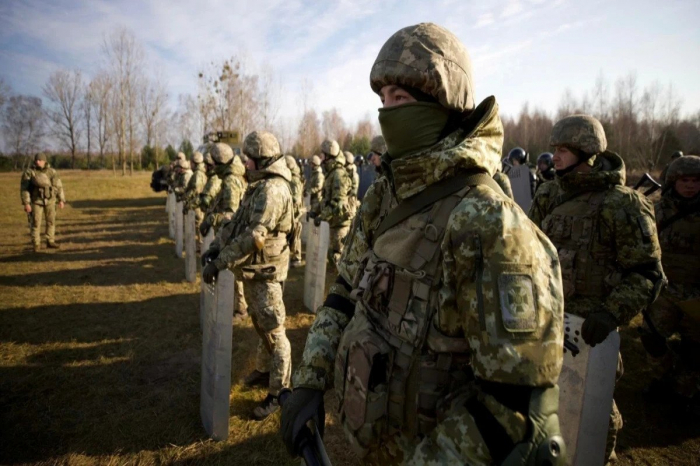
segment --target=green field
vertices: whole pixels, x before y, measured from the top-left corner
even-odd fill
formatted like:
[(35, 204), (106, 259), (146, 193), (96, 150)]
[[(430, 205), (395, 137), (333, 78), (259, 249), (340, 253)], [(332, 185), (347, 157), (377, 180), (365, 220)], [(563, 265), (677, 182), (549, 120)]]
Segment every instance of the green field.
[[(252, 369), (257, 337), (250, 322), (234, 327), (230, 438), (219, 444), (208, 439), (199, 420), (199, 383), (201, 338), (199, 324), (199, 285), (184, 282), (184, 262), (174, 256), (174, 244), (168, 237), (164, 194), (155, 194), (149, 189), (150, 174), (116, 178), (109, 172), (61, 172), (69, 205), (58, 213), (57, 240), (63, 246), (57, 251), (31, 253), (26, 218), (19, 201), (19, 173), (0, 174), (0, 198), (6, 200), (0, 209), (0, 437), (0, 464), (223, 464), (296, 465), (300, 462), (289, 458), (277, 434), (279, 414), (257, 424), (248, 415), (265, 392), (242, 387), (241, 380)], [(635, 327), (623, 331), (624, 376), (615, 394), (626, 423), (619, 442), (620, 465), (700, 465), (700, 423), (690, 414), (665, 404), (646, 405), (639, 393), (650, 377)], [(295, 362), (299, 360), (312, 315), (302, 310), (303, 269), (292, 269), (285, 290), (288, 330)], [(345, 443), (333, 415), (337, 410), (329, 393), (326, 443), (334, 465), (358, 464)]]

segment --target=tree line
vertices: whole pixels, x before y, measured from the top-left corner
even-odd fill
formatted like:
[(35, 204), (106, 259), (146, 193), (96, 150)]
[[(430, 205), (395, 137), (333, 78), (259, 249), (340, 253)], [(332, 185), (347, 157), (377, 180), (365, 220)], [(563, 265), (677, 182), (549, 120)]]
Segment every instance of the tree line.
[[(174, 158), (179, 150), (190, 155), (208, 131), (237, 130), (243, 135), (255, 129), (271, 131), (277, 135), (284, 151), (298, 157), (308, 157), (318, 153), (323, 138), (336, 139), (344, 150), (363, 155), (369, 152), (371, 138), (379, 132), (376, 122), (368, 115), (355, 124), (348, 124), (336, 108), (320, 112), (310, 104), (313, 88), (307, 79), (301, 83), (298, 119), (294, 120), (279, 118), (285, 87), (273, 68), (266, 65), (259, 66), (242, 56), (234, 56), (209, 64), (197, 72), (197, 93), (180, 95), (175, 99), (168, 93), (166, 79), (157, 71), (149, 73), (145, 50), (129, 30), (121, 28), (104, 37), (101, 49), (105, 65), (90, 79), (79, 70), (59, 70), (50, 75), (39, 96), (15, 94), (0, 77), (0, 128), (4, 141), (4, 156), (0, 158), (0, 167), (18, 169), (28, 166), (34, 153), (49, 148), (62, 154), (54, 159), (62, 164), (59, 168), (105, 168), (124, 175), (140, 169), (151, 169)], [(548, 151), (549, 134), (557, 119), (573, 113), (590, 113), (597, 117), (605, 127), (610, 149), (621, 154), (630, 168), (653, 169), (665, 163), (672, 152), (700, 153), (700, 111), (683, 119), (680, 114), (681, 101), (670, 84), (665, 87), (657, 82), (641, 88), (633, 72), (611, 84), (601, 73), (591, 89), (576, 97), (570, 89), (564, 93), (554, 114), (525, 103), (517, 116), (503, 116), (505, 133), (504, 154), (517, 145), (530, 152), (533, 164), (539, 153)]]

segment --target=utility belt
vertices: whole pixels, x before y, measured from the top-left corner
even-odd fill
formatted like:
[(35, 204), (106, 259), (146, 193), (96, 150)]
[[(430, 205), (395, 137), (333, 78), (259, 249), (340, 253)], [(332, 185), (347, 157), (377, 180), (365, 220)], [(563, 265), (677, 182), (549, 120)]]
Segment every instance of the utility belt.
[(36, 201), (37, 200), (49, 200), (55, 197), (56, 190), (53, 186), (41, 187), (35, 186), (33, 190), (33, 194), (32, 199)]

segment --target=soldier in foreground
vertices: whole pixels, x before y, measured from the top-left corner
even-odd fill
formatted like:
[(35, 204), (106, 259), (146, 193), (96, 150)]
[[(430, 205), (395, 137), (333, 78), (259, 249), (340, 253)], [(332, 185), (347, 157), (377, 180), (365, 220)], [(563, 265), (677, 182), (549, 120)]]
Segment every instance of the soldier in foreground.
[(328, 260), (335, 265), (339, 259), (343, 248), (343, 241), (348, 233), (351, 221), (352, 210), (348, 196), (352, 188), (352, 182), (345, 168), (345, 157), (340, 151), (338, 143), (334, 140), (324, 140), (320, 148), (323, 154), (323, 162), (325, 173), (320, 212), (314, 216), (316, 225), (323, 221), (328, 222), (330, 230)]
[(514, 202), (506, 197), (492, 178), (500, 161), (503, 133), (496, 100), (491, 96), (475, 108), (469, 54), (456, 36), (437, 25), (425, 23), (399, 30), (382, 47), (370, 73), (370, 85), (383, 101), (378, 118), (389, 150), (382, 157), (386, 175), (376, 180), (365, 195), (338, 267), (339, 275), (310, 330), (300, 366), (294, 375), (295, 388), (282, 409), (281, 432), (289, 453), (298, 454), (299, 427), (313, 417), (323, 423), (323, 392), (334, 386), (340, 398), (340, 418), (351, 445), (370, 464), (472, 464), (533, 464), (535, 459), (563, 465), (563, 446), (559, 434), (557, 381), (563, 358), (563, 300), (559, 267), (553, 246)]
[[(700, 309), (700, 157), (694, 156), (677, 157), (669, 167), (666, 178), (667, 190), (655, 207), (657, 226), (662, 253), (663, 268), (668, 277), (668, 287), (663, 290), (659, 299), (653, 304), (645, 315), (646, 331), (642, 338), (643, 344), (655, 362), (655, 366), (661, 371), (660, 378), (652, 382), (648, 393), (656, 401), (675, 401), (688, 406), (697, 395), (700, 385)], [(677, 332), (681, 341), (671, 352), (667, 341)]]
[[(543, 230), (558, 249), (564, 287), (566, 312), (585, 319), (581, 330), (584, 342), (592, 346), (600, 343), (619, 326), (625, 325), (656, 298), (664, 280), (652, 205), (643, 195), (625, 186), (625, 164), (620, 156), (607, 150), (607, 142), (603, 128), (599, 121), (589, 115), (572, 115), (554, 124), (549, 143), (555, 149), (553, 160), (556, 171), (555, 181), (543, 185), (538, 191), (529, 213), (530, 219)], [(613, 401), (605, 460), (615, 459), (614, 450), (617, 434), (622, 426), (622, 417)], [(619, 357), (618, 374), (622, 374), (622, 361)]]
[(291, 257), (290, 266), (294, 268), (302, 267), (306, 264), (302, 259), (301, 228), (301, 218), (303, 206), (303, 195), (304, 185), (301, 176), (301, 172), (296, 160), (290, 154), (285, 157), (286, 163), (291, 173), (292, 179), (290, 183), (295, 209), (294, 230), (293, 228), (294, 236), (290, 241)]
[[(239, 208), (231, 220), (224, 224), (203, 259), (206, 265), (202, 273), (203, 280), (207, 283), (213, 283), (219, 271), (228, 268), (245, 281), (244, 290), (253, 324), (260, 338), (257, 350), (256, 369), (244, 380), (247, 385), (268, 384), (268, 395), (253, 411), (253, 417), (257, 420), (262, 420), (279, 409), (277, 397), (281, 389), (289, 386), (291, 371), (291, 348), (285, 329), (285, 308), (282, 294), (282, 283), (286, 280), (290, 255), (287, 236), (293, 228), (294, 206), (289, 184), (292, 178), (275, 136), (266, 132), (252, 132), (245, 138), (243, 152), (248, 158), (246, 165), (250, 184)], [(220, 150), (224, 147), (231, 149), (223, 144), (215, 144)]]
[(310, 196), (310, 217), (312, 217), (319, 214), (321, 210), (321, 205), (323, 193), (323, 189), (325, 178), (321, 168), (321, 159), (315, 154), (311, 159), (311, 175), (308, 183), (306, 184), (304, 194)]
[(46, 248), (56, 249), (60, 247), (55, 240), (56, 201), (61, 210), (65, 204), (65, 196), (62, 183), (56, 171), (48, 164), (46, 155), (42, 153), (36, 153), (33, 166), (25, 170), (21, 178), (20, 193), (22, 203), (30, 225), (30, 233), (34, 252), (40, 251), (41, 243), (41, 229), (42, 217), (45, 221)]
[[(247, 186), (245, 178), (245, 167), (239, 157), (234, 154), (230, 146), (224, 143), (216, 143), (211, 147), (210, 152), (214, 165), (214, 173), (220, 181), (220, 188), (212, 201), (211, 196), (215, 190), (215, 181), (211, 186), (213, 191), (203, 191), (202, 205), (208, 206), (205, 219), (200, 227), (200, 231), (203, 235), (207, 234), (209, 228), (213, 228), (216, 236), (224, 223), (232, 218), (239, 207)], [(241, 276), (237, 274), (235, 283), (234, 316), (234, 321), (244, 320), (247, 316), (247, 301), (244, 291), (244, 286)]]
[(665, 166), (660, 175), (660, 179), (659, 180), (661, 184), (664, 191), (666, 190), (668, 185), (666, 181), (667, 174), (670, 166), (675, 160), (684, 156), (683, 151), (676, 151), (672, 153), (670, 162)]
[(194, 167), (193, 173), (188, 182), (185, 192), (185, 203), (184, 208), (187, 210), (194, 210), (195, 214), (195, 230), (198, 247), (202, 245), (202, 236), (200, 235), (199, 228), (204, 218), (204, 214), (202, 210), (199, 206), (200, 194), (202, 193), (207, 182), (207, 177), (203, 154), (198, 151), (195, 151), (192, 158), (192, 164)]

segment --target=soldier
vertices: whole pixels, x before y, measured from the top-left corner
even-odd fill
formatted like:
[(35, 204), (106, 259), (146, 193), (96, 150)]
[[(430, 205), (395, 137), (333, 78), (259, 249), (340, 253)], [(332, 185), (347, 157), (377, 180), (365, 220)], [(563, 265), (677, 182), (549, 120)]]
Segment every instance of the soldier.
[(295, 209), (295, 213), (293, 237), (290, 242), (291, 258), (290, 266), (294, 268), (302, 267), (306, 263), (302, 260), (301, 239), (301, 218), (303, 206), (303, 197), (304, 185), (301, 177), (301, 173), (296, 161), (293, 156), (288, 155), (284, 158), (291, 173), (292, 179), (290, 183)]
[(292, 176), (281, 153), (277, 139), (269, 132), (252, 132), (244, 140), (243, 151), (248, 158), (246, 164), (250, 184), (240, 207), (230, 221), (225, 223), (203, 259), (208, 262), (202, 274), (204, 282), (212, 283), (219, 271), (228, 268), (245, 280), (245, 293), (254, 327), (261, 339), (257, 348), (256, 370), (245, 379), (246, 385), (259, 385), (269, 379), (268, 396), (252, 411), (255, 420), (262, 420), (279, 409), (277, 397), (281, 389), (289, 386), (291, 370), (291, 348), (284, 328), (285, 310), (282, 293), (282, 284), (287, 276), (290, 255), (287, 236), (291, 232), (294, 219), (294, 208), (290, 184)]
[(216, 165), (208, 150), (204, 156), (204, 162), (206, 167), (207, 181), (199, 197), (198, 204), (203, 211), (204, 219), (199, 229), (201, 235), (205, 237), (209, 230), (216, 222), (214, 209), (217, 207), (212, 205), (221, 189), (222, 182), (215, 170)]
[(684, 155), (682, 151), (675, 151), (671, 156), (671, 160), (664, 168), (660, 176), (660, 181), (662, 185), (662, 190), (666, 191), (667, 182), (666, 184), (666, 179), (667, 173), (671, 164), (672, 163), (677, 159), (683, 157)]
[(170, 169), (168, 173), (167, 182), (171, 192), (177, 182), (178, 173), (176, 168), (180, 161), (186, 161), (186, 155), (182, 152), (178, 152), (176, 157), (170, 164)]
[[(514, 147), (509, 153), (507, 157), (507, 161), (511, 166), (515, 167), (523, 165), (523, 166), (527, 166), (528, 162), (528, 153), (523, 149), (519, 147)], [(534, 197), (536, 189), (537, 182), (536, 177), (532, 172), (529, 173), (530, 189), (532, 197)]]
[(20, 190), (22, 204), (28, 217), (34, 252), (40, 251), (42, 217), (45, 219), (46, 248), (57, 249), (61, 246), (55, 240), (56, 200), (60, 209), (64, 209), (65, 201), (65, 196), (62, 183), (56, 171), (48, 164), (46, 155), (42, 153), (37, 153), (34, 158), (34, 166), (25, 170), (22, 176)]
[(354, 162), (355, 160), (353, 154), (346, 150), (344, 153), (346, 163), (345, 166), (351, 182), (350, 190), (348, 194), (348, 198), (351, 211), (350, 219), (354, 218), (359, 204), (358, 200), (359, 184), (360, 179)]
[(199, 228), (205, 215), (199, 205), (200, 195), (203, 191), (207, 181), (206, 167), (204, 163), (204, 158), (201, 152), (195, 151), (192, 158), (192, 163), (194, 167), (193, 173), (188, 182), (185, 192), (185, 203), (184, 208), (187, 210), (194, 210), (195, 214), (195, 231), (198, 244), (201, 245), (202, 241), (202, 236), (200, 235)]
[(352, 188), (352, 182), (345, 168), (345, 157), (340, 151), (338, 143), (334, 140), (324, 140), (321, 146), (325, 176), (320, 213), (314, 216), (317, 226), (322, 221), (328, 222), (330, 230), (328, 260), (335, 265), (343, 249), (343, 240), (348, 233), (350, 224), (352, 220), (352, 210), (348, 196)]
[(323, 411), (323, 392), (334, 385), (340, 398), (340, 418), (351, 444), (367, 464), (503, 464), (533, 464), (536, 456), (561, 464), (549, 447), (561, 448), (557, 415), (558, 397), (557, 382), (563, 358), (563, 311), (560, 272), (554, 247), (491, 178), (500, 162), (503, 129), (494, 97), (489, 97), (475, 109), (469, 56), (457, 37), (437, 25), (425, 23), (400, 30), (383, 46), (371, 70), (370, 85), (384, 103), (378, 118), (389, 150), (383, 156), (386, 173), (369, 188), (356, 217), (338, 268), (339, 275), (309, 332), (301, 364), (294, 375), (294, 390), (283, 406), (281, 430), (288, 451), (298, 454), (300, 427)]
[(320, 214), (325, 178), (321, 168), (321, 159), (315, 154), (311, 159), (311, 175), (309, 181), (306, 185), (304, 195), (310, 195), (310, 217)]
[(553, 161), (553, 154), (549, 152), (544, 152), (538, 156), (537, 161), (537, 190), (543, 184), (548, 181), (554, 180), (556, 174)]
[(189, 161), (178, 159), (175, 163), (175, 175), (172, 189), (176, 196), (176, 200), (179, 202), (184, 202), (187, 188), (189, 181), (193, 174)]
[(373, 138), (370, 145), (370, 152), (368, 156), (368, 162), (372, 163), (375, 167), (378, 176), (383, 174), (383, 169), (381, 165), (381, 157), (386, 151), (386, 144), (383, 135), (378, 135)]
[[(234, 214), (239, 208), (242, 199), (245, 193), (247, 185), (245, 178), (246, 170), (240, 158), (234, 154), (230, 146), (224, 143), (216, 143), (209, 150), (214, 163), (214, 172), (221, 181), (218, 192), (213, 200), (209, 200), (211, 193), (204, 193), (203, 205), (209, 205), (205, 218), (200, 228), (200, 232), (205, 236), (209, 228), (213, 228), (216, 236), (225, 222), (233, 218)], [(244, 292), (244, 284), (240, 275), (236, 275), (234, 307), (234, 322), (241, 321), (247, 317), (247, 299)]]
[[(669, 281), (668, 287), (663, 290), (659, 299), (653, 304), (645, 315), (646, 331), (642, 337), (642, 342), (658, 368), (662, 371), (660, 378), (653, 381), (647, 393), (655, 398), (671, 399), (686, 405), (697, 395), (700, 384), (700, 325), (696, 317), (700, 314), (700, 246), (700, 156), (677, 157), (670, 165), (666, 178), (668, 189), (655, 206), (657, 226), (662, 253), (662, 264)], [(680, 335), (680, 343), (674, 353), (670, 351), (666, 341), (676, 333)]]
[[(619, 326), (628, 324), (632, 318), (655, 299), (664, 280), (660, 259), (660, 251), (651, 203), (641, 194), (625, 186), (625, 164), (620, 156), (607, 150), (607, 143), (603, 127), (597, 119), (587, 115), (573, 115), (556, 122), (551, 133), (550, 144), (555, 150), (553, 160), (556, 171), (555, 181), (544, 185), (539, 189), (529, 212), (530, 217), (549, 237), (558, 249), (565, 292), (565, 308), (568, 313), (583, 317), (582, 336), (585, 343), (594, 346), (602, 341)], [(622, 425), (622, 417), (613, 401), (605, 459), (614, 459), (614, 448), (617, 434)], [(619, 359), (619, 374), (623, 369)]]

